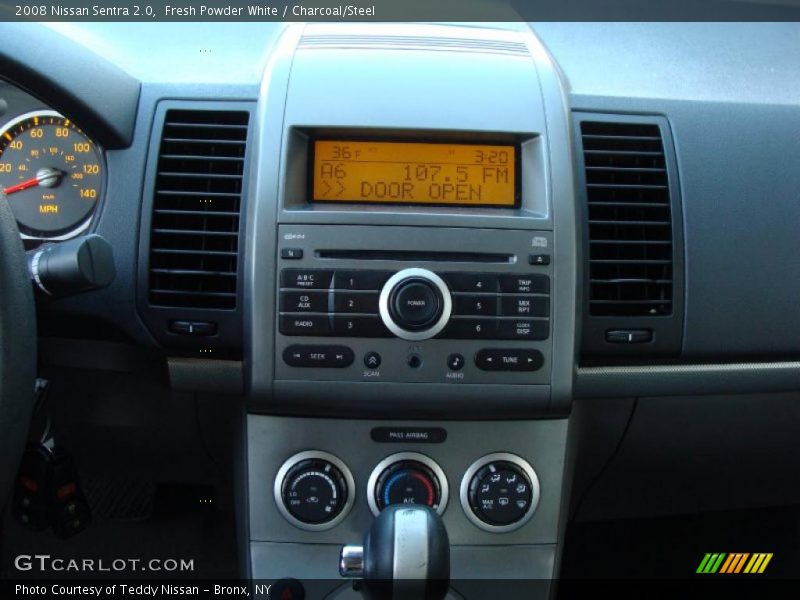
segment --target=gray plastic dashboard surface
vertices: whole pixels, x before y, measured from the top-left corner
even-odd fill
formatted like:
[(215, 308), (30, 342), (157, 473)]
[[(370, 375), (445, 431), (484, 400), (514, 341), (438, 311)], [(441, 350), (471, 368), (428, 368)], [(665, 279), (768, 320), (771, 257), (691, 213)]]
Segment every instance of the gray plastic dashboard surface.
[[(792, 360), (800, 356), (800, 261), (796, 260), (800, 178), (795, 159), (800, 153), (800, 98), (800, 70), (795, 59), (800, 53), (800, 25), (793, 23), (590, 23), (539, 24), (533, 26), (563, 71), (569, 83), (572, 110), (665, 115), (669, 121), (675, 145), (683, 206), (686, 282), (683, 357), (696, 364), (739, 363)], [(757, 377), (764, 389), (770, 388), (769, 369), (745, 369), (749, 378)], [(714, 386), (720, 384), (695, 374), (694, 381)]]

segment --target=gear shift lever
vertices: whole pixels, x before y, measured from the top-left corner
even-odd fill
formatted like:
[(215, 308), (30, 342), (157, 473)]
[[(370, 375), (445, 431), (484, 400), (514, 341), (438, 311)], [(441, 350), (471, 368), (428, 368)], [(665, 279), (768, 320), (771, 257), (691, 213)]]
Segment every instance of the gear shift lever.
[(393, 505), (385, 508), (379, 515), (366, 535), (363, 546), (343, 546), (340, 556), (340, 574), (345, 578), (362, 579), (361, 590), (365, 600), (443, 600), (448, 593), (450, 572), (449, 539), (444, 525), (438, 514), (428, 506), (414, 505)]

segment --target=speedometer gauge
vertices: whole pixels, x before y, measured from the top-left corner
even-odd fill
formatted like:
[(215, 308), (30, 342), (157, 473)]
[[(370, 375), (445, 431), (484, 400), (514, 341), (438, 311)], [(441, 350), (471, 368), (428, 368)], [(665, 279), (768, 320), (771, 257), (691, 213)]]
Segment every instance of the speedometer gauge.
[(24, 237), (62, 239), (75, 235), (88, 227), (103, 188), (103, 169), (100, 154), (95, 144), (70, 120), (53, 111), (37, 111), (23, 115), (6, 125), (0, 133), (0, 186), (4, 197), (0, 201), (8, 201)]

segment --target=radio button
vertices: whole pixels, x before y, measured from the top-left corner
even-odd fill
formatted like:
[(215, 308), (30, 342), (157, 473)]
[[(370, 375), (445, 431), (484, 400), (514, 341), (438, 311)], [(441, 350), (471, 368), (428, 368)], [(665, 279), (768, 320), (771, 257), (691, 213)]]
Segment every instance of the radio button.
[(394, 272), (388, 271), (364, 270), (354, 270), (340, 271), (336, 270), (334, 280), (334, 288), (344, 290), (364, 290), (379, 291)]
[(499, 276), (500, 291), (504, 293), (525, 294), (534, 293), (545, 294), (549, 294), (550, 288), (549, 276), (539, 274), (531, 275), (512, 275), (504, 274)]
[(549, 297), (522, 295), (510, 295), (501, 297), (501, 316), (518, 316), (549, 317)]
[(378, 314), (378, 300), (379, 296), (378, 292), (348, 292), (334, 291), (334, 312), (339, 313), (359, 313)]
[(487, 273), (445, 273), (442, 276), (451, 290), (455, 292), (469, 292), (494, 293), (498, 291), (498, 283), (496, 275)]
[(328, 292), (313, 291), (282, 291), (280, 294), (280, 311), (285, 312), (302, 313), (306, 312), (319, 313), (324, 313), (328, 312)]
[(283, 353), (283, 361), (290, 366), (307, 368), (311, 367), (328, 368), (344, 368), (351, 365), (354, 360), (354, 353), (349, 347), (337, 345), (293, 345), (286, 348)]
[(446, 327), (441, 337), (453, 339), (492, 339), (496, 337), (496, 319), (475, 319), (453, 318)]
[(333, 316), (333, 329), (334, 335), (348, 337), (391, 337), (391, 333), (386, 328), (379, 317), (365, 316), (345, 317), (347, 316)]
[(516, 340), (542, 340), (547, 339), (549, 332), (549, 323), (547, 320), (519, 319), (499, 319), (497, 323), (497, 339)]
[(317, 289), (329, 289), (333, 275), (333, 271), (325, 270), (303, 269), (283, 269), (281, 272), (281, 287), (288, 288)]
[(311, 315), (281, 314), (279, 318), (279, 329), (281, 334), (292, 336), (325, 336), (330, 335), (331, 331), (330, 321), (327, 315)]
[(465, 295), (453, 295), (454, 308), (453, 313), (457, 315), (495, 316), (497, 313), (497, 298), (493, 296)]
[(543, 355), (538, 350), (528, 349), (482, 349), (475, 355), (475, 364), (479, 369), (487, 371), (535, 371), (541, 368), (544, 363)]

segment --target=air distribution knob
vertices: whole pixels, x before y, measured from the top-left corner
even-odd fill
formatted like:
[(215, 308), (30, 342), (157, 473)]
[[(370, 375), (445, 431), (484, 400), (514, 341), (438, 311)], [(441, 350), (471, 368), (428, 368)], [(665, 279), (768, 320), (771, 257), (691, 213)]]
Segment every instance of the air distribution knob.
[(452, 309), (452, 299), (446, 283), (437, 275), (429, 270), (417, 268), (409, 268), (396, 273), (384, 285), (379, 298), (379, 307), (382, 320), (388, 329), (398, 337), (411, 341), (417, 341), (434, 337), (447, 325)]

